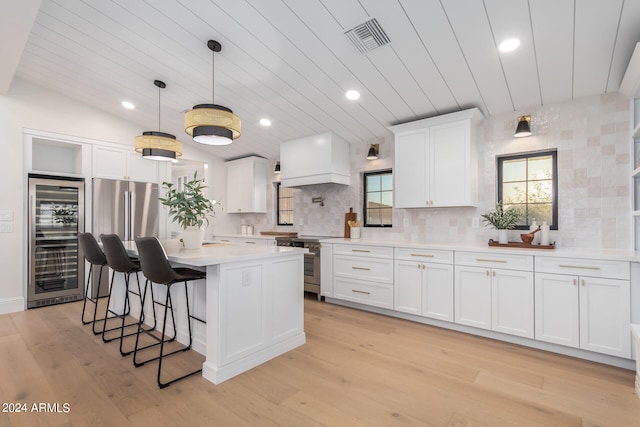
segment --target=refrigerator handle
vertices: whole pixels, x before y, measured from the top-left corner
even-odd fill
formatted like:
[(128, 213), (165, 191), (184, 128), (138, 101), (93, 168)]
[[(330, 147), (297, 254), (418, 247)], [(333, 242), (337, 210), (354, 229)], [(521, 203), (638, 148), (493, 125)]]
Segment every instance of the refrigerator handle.
[(130, 192), (130, 199), (129, 220), (130, 236), (130, 240), (135, 240), (135, 222), (136, 214), (135, 216), (136, 198), (136, 193), (134, 192)]
[(124, 240), (131, 240), (130, 237), (130, 202), (129, 191), (124, 191)]

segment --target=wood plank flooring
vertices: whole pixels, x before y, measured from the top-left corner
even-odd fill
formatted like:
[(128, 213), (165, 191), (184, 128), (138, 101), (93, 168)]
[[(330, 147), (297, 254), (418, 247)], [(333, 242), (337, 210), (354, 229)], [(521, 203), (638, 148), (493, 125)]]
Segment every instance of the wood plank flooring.
[[(383, 426), (640, 426), (640, 400), (633, 389), (635, 372), (406, 321), (319, 302), (309, 295), (305, 300), (305, 328), (308, 344), (217, 386), (196, 375), (160, 391), (155, 384), (155, 363), (134, 369), (130, 357), (120, 357), (117, 341), (105, 344), (80, 322), (81, 303), (71, 303), (0, 316), (0, 415), (0, 426)], [(202, 363), (202, 356), (189, 351), (175, 361), (176, 371)], [(11, 404), (27, 405), (27, 412), (6, 412)], [(33, 404), (49, 404), (48, 411), (32, 412)]]

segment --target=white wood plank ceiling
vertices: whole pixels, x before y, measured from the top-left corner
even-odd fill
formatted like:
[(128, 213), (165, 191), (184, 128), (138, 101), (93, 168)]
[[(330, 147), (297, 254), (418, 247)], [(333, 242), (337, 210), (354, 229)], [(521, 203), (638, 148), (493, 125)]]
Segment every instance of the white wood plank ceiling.
[[(183, 132), (183, 112), (196, 104), (212, 102), (212, 55), (205, 42), (212, 38), (222, 43), (222, 52), (215, 56), (215, 102), (231, 108), (242, 118), (243, 135), (230, 146), (205, 148), (225, 160), (253, 153), (276, 160), (280, 142), (330, 130), (353, 143), (387, 135), (389, 125), (478, 106), (486, 116), (515, 111), (525, 112), (538, 106), (617, 90), (635, 45), (640, 39), (640, 0), (255, 0), (43, 0), (16, 70), (16, 75), (141, 125), (139, 130), (158, 130), (158, 91), (152, 80), (163, 79), (161, 130), (175, 134), (184, 144), (196, 144)], [(343, 33), (374, 17), (389, 37), (390, 43), (362, 55)], [(512, 53), (498, 53), (499, 42), (512, 36), (521, 39), (521, 47)], [(363, 96), (353, 103), (343, 96), (348, 89), (358, 89)], [(137, 104), (134, 111), (124, 110), (120, 104), (125, 99)], [(274, 123), (267, 129), (257, 123), (264, 116)]]

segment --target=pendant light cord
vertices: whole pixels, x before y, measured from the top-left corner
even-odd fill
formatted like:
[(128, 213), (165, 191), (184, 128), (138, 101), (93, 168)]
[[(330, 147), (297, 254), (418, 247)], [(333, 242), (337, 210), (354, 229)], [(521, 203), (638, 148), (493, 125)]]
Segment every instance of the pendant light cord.
[(162, 89), (159, 85), (158, 88), (159, 91), (158, 96), (158, 132), (162, 131), (161, 130), (161, 89)]
[(212, 49), (211, 50), (211, 103), (214, 104), (216, 103), (215, 100), (216, 78), (216, 51)]

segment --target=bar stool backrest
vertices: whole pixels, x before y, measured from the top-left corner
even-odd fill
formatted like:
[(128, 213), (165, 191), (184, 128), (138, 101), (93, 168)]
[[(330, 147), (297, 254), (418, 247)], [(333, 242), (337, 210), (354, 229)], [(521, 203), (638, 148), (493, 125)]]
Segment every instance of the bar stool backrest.
[(94, 265), (99, 265), (103, 266), (107, 265), (107, 260), (105, 254), (99, 246), (94, 236), (90, 233), (78, 233), (78, 243), (83, 253), (86, 260), (90, 263)]
[(145, 277), (152, 282), (159, 284), (168, 284), (172, 283), (178, 278), (170, 263), (160, 242), (156, 237), (139, 237), (135, 239), (138, 250), (139, 259), (142, 270)]
[(122, 241), (118, 235), (114, 234), (102, 234), (100, 237), (102, 242), (103, 250), (109, 265), (112, 269), (119, 272), (126, 273), (139, 268), (139, 266), (133, 262), (127, 253)]

